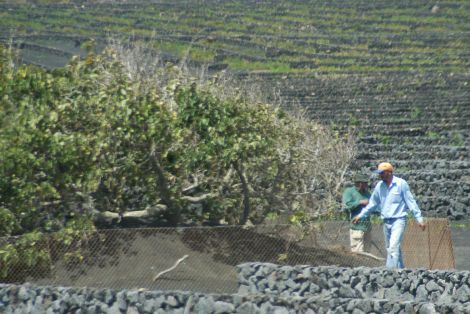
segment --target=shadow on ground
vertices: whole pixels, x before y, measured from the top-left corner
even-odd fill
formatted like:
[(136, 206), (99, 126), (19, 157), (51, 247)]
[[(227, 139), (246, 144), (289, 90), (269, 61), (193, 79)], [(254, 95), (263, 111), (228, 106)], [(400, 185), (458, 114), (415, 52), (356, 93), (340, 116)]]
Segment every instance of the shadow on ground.
[[(56, 258), (48, 271), (30, 269), (29, 275), (8, 280), (15, 283), (29, 282), (41, 285), (114, 288), (123, 289), (188, 290), (201, 292), (222, 293), (234, 293), (237, 289), (236, 265), (247, 262), (267, 262), (292, 265), (333, 265), (353, 267), (360, 266), (380, 266), (380, 262), (370, 258), (351, 254), (342, 247), (332, 248), (302, 246), (290, 241), (251, 229), (238, 227), (194, 228), (122, 229), (102, 230), (87, 239), (86, 245), (82, 243), (80, 257)], [(188, 258), (154, 282), (154, 277), (159, 273), (169, 269), (186, 254)], [(71, 251), (62, 248), (62, 253)], [(55, 256), (61, 256), (56, 251)]]

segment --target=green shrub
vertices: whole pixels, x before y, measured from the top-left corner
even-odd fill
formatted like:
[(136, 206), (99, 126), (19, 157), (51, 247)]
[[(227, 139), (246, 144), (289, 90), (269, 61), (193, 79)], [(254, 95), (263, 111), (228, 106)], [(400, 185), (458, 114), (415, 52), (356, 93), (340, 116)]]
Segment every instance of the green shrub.
[[(228, 97), (222, 95), (220, 86), (187, 84), (185, 79), (173, 73), (174, 67), (157, 68), (154, 75), (133, 75), (113, 49), (98, 55), (91, 53), (83, 60), (74, 57), (66, 67), (49, 71), (30, 66), (13, 67), (11, 52), (0, 48), (0, 161), (0, 215), (3, 222), (0, 236), (23, 234), (28, 244), (45, 232), (53, 232), (64, 243), (84, 232), (93, 232), (96, 219), (124, 219), (138, 217), (154, 225), (200, 224), (209, 221), (243, 224), (249, 219), (259, 224), (269, 214), (296, 214), (309, 219), (333, 209), (337, 202), (343, 176), (354, 151), (352, 136), (341, 137), (336, 133), (308, 119), (299, 110), (295, 116), (275, 106), (250, 101), (236, 93)], [(29, 245), (25, 247), (9, 246), (3, 248), (3, 262), (9, 264), (24, 260), (21, 254), (29, 254)], [(26, 260), (39, 265), (47, 262), (49, 252), (41, 249)]]

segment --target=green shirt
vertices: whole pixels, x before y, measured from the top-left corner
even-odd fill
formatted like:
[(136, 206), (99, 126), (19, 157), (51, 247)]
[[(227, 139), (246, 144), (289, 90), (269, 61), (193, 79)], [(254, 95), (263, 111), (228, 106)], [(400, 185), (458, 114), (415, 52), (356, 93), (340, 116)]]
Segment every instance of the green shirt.
[[(364, 206), (360, 204), (361, 200), (369, 199), (371, 195), (368, 190), (363, 191), (362, 193), (358, 191), (358, 189), (354, 186), (346, 189), (343, 193), (342, 200), (343, 206), (343, 210), (347, 211), (350, 215), (351, 219), (360, 213)], [(350, 229), (357, 230), (366, 231), (370, 229), (370, 218), (362, 219), (356, 224), (350, 224)]]

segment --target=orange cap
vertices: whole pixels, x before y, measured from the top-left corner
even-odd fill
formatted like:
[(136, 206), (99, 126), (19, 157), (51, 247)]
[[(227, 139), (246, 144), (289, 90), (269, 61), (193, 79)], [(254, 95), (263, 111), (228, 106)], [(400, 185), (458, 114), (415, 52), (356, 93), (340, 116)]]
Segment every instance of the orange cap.
[(392, 173), (394, 169), (392, 165), (390, 163), (386, 162), (383, 162), (378, 165), (377, 170), (373, 171), (380, 174), (384, 172), (385, 171), (391, 172)]

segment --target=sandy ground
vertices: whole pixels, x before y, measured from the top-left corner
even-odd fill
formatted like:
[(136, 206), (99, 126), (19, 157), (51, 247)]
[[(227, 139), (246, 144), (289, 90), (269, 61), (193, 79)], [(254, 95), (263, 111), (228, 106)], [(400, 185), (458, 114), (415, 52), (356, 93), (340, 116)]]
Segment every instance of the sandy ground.
[[(22, 283), (29, 282), (40, 285), (50, 285), (126, 289), (187, 290), (214, 293), (234, 293), (237, 289), (236, 265), (246, 262), (267, 262), (289, 265), (333, 265), (351, 267), (383, 267), (383, 262), (370, 258), (349, 253), (347, 247), (347, 223), (324, 224), (318, 238), (306, 237), (300, 242), (287, 241), (300, 235), (289, 229), (245, 229), (241, 227), (172, 229), (116, 229), (104, 230), (81, 245), (82, 260), (73, 257), (68, 259), (56, 258), (52, 269), (44, 271), (34, 271), (28, 274), (20, 274), (10, 281)], [(459, 270), (470, 270), (470, 228), (452, 227), (451, 231), (455, 261), (455, 268)], [(374, 253), (379, 256), (384, 255), (382, 235), (378, 224), (375, 229)], [(172, 267), (176, 261), (186, 255), (189, 256), (173, 270), (165, 274), (155, 281), (152, 279), (159, 273)], [(59, 249), (55, 248), (57, 256), (61, 256)]]
[[(329, 249), (318, 247), (304, 247), (268, 234), (240, 228), (205, 228), (201, 229), (160, 229), (150, 229), (137, 231), (123, 230), (108, 230), (95, 239), (90, 239), (84, 252), (85, 260), (72, 259), (67, 262), (62, 259), (56, 261), (53, 269), (48, 273), (37, 274), (36, 278), (30, 276), (23, 279), (36, 284), (87, 287), (99, 287), (132, 289), (136, 288), (164, 290), (189, 290), (202, 292), (233, 293), (237, 291), (236, 265), (246, 262), (269, 262), (290, 265), (333, 265), (353, 267), (362, 266), (380, 266), (380, 262), (370, 258), (351, 254), (345, 250), (341, 246)], [(184, 255), (189, 256), (174, 269), (155, 281), (153, 279), (158, 273), (170, 268)]]

